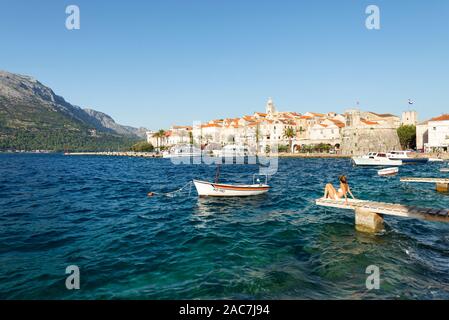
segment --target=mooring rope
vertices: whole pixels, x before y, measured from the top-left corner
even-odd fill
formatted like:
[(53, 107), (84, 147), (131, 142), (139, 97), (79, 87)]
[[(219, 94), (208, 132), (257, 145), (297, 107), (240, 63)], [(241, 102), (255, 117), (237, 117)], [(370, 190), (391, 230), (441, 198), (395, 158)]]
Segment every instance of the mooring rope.
[(178, 194), (182, 192), (188, 187), (189, 187), (189, 189), (188, 196), (190, 197), (193, 182), (191, 181), (189, 182), (180, 188), (176, 190), (169, 192), (165, 193), (149, 192), (147, 195), (150, 197), (157, 195), (159, 195), (173, 198), (174, 197)]

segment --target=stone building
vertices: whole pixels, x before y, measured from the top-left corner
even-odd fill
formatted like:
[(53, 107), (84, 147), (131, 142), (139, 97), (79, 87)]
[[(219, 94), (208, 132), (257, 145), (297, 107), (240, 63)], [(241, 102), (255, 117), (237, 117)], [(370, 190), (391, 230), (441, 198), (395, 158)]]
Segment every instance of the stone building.
[(410, 111), (404, 111), (402, 114), (401, 121), (401, 125), (412, 125), (416, 126), (418, 122), (418, 115), (416, 111), (414, 111), (408, 110)]
[[(362, 155), (371, 152), (387, 152), (391, 150), (400, 150), (401, 148), (399, 138), (397, 132), (397, 122), (393, 115), (380, 115), (371, 113), (363, 112), (359, 110), (352, 109), (346, 111), (345, 115), (346, 121), (346, 126), (341, 131), (341, 150), (342, 154), (351, 155)], [(384, 121), (379, 120), (377, 121), (365, 119), (362, 115), (370, 114), (374, 116), (370, 119), (377, 117), (380, 119), (387, 119)]]

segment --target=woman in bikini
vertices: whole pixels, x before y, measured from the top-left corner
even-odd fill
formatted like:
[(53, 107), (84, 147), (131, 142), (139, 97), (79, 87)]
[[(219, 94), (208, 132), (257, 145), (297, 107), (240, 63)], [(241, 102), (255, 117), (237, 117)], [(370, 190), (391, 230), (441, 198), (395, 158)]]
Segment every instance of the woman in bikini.
[(340, 185), (340, 189), (339, 187), (338, 192), (331, 183), (330, 185), (330, 183), (325, 186), (324, 194), (324, 198), (328, 198), (336, 200), (338, 200), (344, 197), (345, 199), (345, 203), (348, 204), (348, 199), (347, 194), (349, 193), (352, 198), (355, 199), (355, 198), (352, 193), (348, 184), (346, 176), (345, 177), (344, 175), (339, 177)]

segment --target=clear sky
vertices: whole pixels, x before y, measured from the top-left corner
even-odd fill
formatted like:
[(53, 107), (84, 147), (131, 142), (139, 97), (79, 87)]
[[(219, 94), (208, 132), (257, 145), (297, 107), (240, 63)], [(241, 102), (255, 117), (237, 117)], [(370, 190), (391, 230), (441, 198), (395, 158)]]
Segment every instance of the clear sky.
[[(74, 104), (108, 113), (119, 123), (156, 129), (176, 124), (190, 124), (194, 121), (238, 116), (264, 110), (266, 99), (272, 97), (278, 109), (285, 111), (341, 112), (359, 102), (362, 109), (399, 114), (408, 108), (407, 99), (413, 99), (421, 120), (449, 111), (449, 0), (443, 0), (370, 0), (289, 1), (277, 0), (152, 0), (148, 1), (58, 0), (27, 1), (23, 0), (0, 0), (0, 69), (33, 76)], [(77, 4), (81, 12), (81, 29), (69, 31), (65, 27), (66, 5)], [(380, 7), (381, 30), (368, 30), (365, 26), (365, 9), (370, 3)]]

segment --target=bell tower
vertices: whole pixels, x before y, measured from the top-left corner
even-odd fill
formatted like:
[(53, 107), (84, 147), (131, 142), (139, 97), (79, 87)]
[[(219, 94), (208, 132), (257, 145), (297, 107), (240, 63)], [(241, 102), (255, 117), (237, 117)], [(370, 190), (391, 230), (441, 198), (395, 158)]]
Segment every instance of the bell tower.
[(266, 113), (268, 114), (272, 114), (276, 113), (276, 111), (272, 98), (269, 98), (266, 105)]

